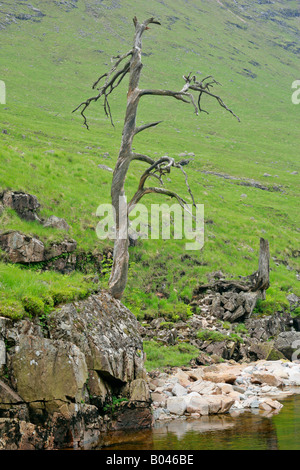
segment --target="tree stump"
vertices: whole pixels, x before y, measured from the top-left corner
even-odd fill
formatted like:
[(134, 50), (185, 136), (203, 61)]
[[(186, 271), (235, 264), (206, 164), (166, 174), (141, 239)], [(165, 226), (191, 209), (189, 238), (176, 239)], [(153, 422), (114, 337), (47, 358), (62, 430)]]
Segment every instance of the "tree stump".
[(269, 244), (268, 240), (260, 238), (260, 245), (259, 262), (259, 266), (257, 274), (257, 278), (254, 290), (261, 291), (262, 299), (265, 300), (265, 291), (269, 288), (270, 284), (269, 277), (269, 269), (270, 271), (269, 265), (270, 261)]

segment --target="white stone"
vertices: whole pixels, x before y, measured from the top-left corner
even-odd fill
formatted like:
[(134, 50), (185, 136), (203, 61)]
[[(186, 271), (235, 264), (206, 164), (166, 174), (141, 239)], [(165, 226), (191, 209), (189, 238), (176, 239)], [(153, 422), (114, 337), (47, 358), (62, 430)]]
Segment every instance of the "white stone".
[(187, 390), (183, 386), (178, 383), (176, 383), (172, 390), (173, 395), (180, 397), (184, 395), (187, 395)]
[(183, 415), (187, 408), (187, 405), (185, 400), (183, 396), (179, 397), (173, 396), (175, 397), (169, 397), (167, 400), (167, 408), (171, 414), (172, 413), (175, 414), (179, 416)]
[(209, 413), (209, 404), (205, 398), (200, 396), (193, 396), (188, 400), (187, 411), (190, 413), (198, 413), (201, 415), (208, 415)]
[(215, 390), (217, 386), (217, 384), (213, 382), (201, 380), (199, 380), (194, 383), (194, 384), (191, 385), (190, 389), (191, 393), (193, 391), (195, 391), (202, 395), (207, 395), (213, 393)]
[(270, 392), (272, 389), (272, 388), (273, 387), (266, 385), (261, 388), (261, 392), (266, 393)]
[(289, 379), (291, 383), (292, 381), (292, 385), (300, 385), (300, 372), (298, 371), (293, 368), (288, 371), (289, 373)]

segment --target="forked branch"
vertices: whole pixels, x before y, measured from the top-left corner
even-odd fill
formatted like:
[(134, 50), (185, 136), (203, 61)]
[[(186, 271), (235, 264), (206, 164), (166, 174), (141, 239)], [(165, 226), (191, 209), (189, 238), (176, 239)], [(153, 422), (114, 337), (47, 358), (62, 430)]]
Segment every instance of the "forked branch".
[[(182, 101), (186, 103), (190, 103), (194, 108), (196, 116), (200, 112), (204, 112), (208, 114), (208, 112), (201, 108), (201, 99), (204, 93), (217, 100), (220, 106), (227, 110), (229, 112), (239, 121), (241, 120), (239, 118), (224, 102), (219, 95), (213, 94), (210, 90), (214, 84), (221, 85), (220, 83), (215, 80), (212, 76), (207, 76), (201, 81), (197, 81), (194, 74), (191, 78), (191, 73), (188, 75), (183, 77), (185, 81), (184, 87), (179, 91), (149, 89), (145, 89), (140, 91), (140, 96), (150, 95), (159, 96), (169, 96)], [(197, 101), (197, 106), (193, 94), (188, 91), (194, 91), (199, 93)], [(210, 81), (206, 81), (210, 79)]]
[(181, 206), (190, 213), (187, 207), (187, 202), (175, 192), (164, 188), (150, 187), (145, 188), (145, 184), (148, 178), (153, 177), (159, 180), (160, 183), (163, 187), (163, 177), (170, 172), (172, 167), (177, 168), (185, 175), (185, 182), (192, 200), (194, 206), (196, 206), (193, 194), (188, 183), (187, 175), (180, 164), (175, 162), (173, 158), (165, 155), (156, 161), (153, 160), (145, 155), (135, 154), (136, 159), (150, 163), (150, 167), (144, 172), (140, 179), (138, 189), (128, 205), (128, 214), (142, 197), (147, 194), (151, 193), (164, 194), (176, 198)]

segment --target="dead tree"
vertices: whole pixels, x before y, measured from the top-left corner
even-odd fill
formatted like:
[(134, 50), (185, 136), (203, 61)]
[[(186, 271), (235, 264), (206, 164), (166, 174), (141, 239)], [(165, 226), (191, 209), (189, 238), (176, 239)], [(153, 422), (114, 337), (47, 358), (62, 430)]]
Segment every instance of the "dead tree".
[[(188, 190), (194, 204), (193, 196), (187, 181), (187, 176), (181, 165), (175, 162), (174, 157), (164, 156), (156, 160), (147, 155), (133, 152), (132, 147), (134, 137), (139, 133), (145, 130), (156, 126), (163, 121), (158, 121), (139, 126), (136, 123), (137, 112), (140, 99), (146, 96), (169, 97), (191, 105), (197, 115), (201, 112), (208, 113), (201, 106), (202, 96), (207, 95), (214, 99), (226, 110), (239, 119), (226, 105), (220, 97), (212, 92), (213, 85), (220, 85), (210, 74), (200, 81), (191, 73), (183, 76), (184, 86), (178, 91), (173, 91), (166, 89), (140, 89), (139, 84), (142, 67), (142, 37), (144, 32), (149, 29), (150, 24), (161, 25), (152, 17), (140, 24), (135, 16), (133, 20), (135, 31), (134, 40), (132, 49), (126, 53), (113, 58), (115, 61), (110, 71), (101, 75), (93, 85), (93, 89), (97, 89), (98, 93), (80, 104), (73, 112), (81, 109), (84, 125), (89, 129), (85, 112), (91, 103), (103, 99), (104, 112), (113, 125), (112, 113), (109, 103), (109, 96), (121, 83), (127, 74), (129, 77), (129, 84), (127, 98), (127, 105), (120, 150), (114, 171), (111, 189), (112, 204), (116, 214), (116, 238), (114, 244), (113, 264), (109, 284), (111, 294), (116, 298), (121, 298), (127, 282), (127, 278), (129, 258), (128, 248), (129, 244), (127, 229), (128, 216), (130, 212), (143, 196), (151, 193), (162, 194), (176, 199), (182, 207), (186, 207), (186, 201), (176, 193), (163, 187), (162, 177), (175, 168), (180, 170), (184, 176)], [(126, 204), (125, 187), (126, 176), (130, 165), (135, 159), (150, 165), (142, 175), (136, 192), (130, 201)], [(150, 177), (158, 179), (160, 185), (155, 187), (146, 185)]]

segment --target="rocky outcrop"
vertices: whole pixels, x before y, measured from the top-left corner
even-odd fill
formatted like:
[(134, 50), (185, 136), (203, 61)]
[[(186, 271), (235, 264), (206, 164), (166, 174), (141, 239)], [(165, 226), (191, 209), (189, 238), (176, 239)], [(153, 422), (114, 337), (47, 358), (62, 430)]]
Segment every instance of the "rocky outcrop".
[(211, 299), (211, 310), (212, 314), (221, 319), (227, 321), (234, 322), (243, 318), (250, 317), (256, 304), (259, 295), (254, 292), (239, 292), (229, 291), (222, 294), (217, 294), (214, 296), (207, 296), (204, 298), (204, 302), (207, 306)]
[(46, 219), (44, 219), (40, 216), (39, 212), (41, 205), (38, 201), (37, 197), (33, 195), (21, 191), (5, 190), (0, 195), (0, 207), (2, 211), (5, 208), (9, 208), (15, 210), (19, 217), (25, 220), (32, 221), (37, 221), (42, 224), (46, 227), (56, 228), (60, 230), (69, 231), (70, 227), (65, 220), (54, 215), (52, 215)]
[(15, 210), (20, 217), (26, 220), (36, 220), (40, 221), (38, 214), (38, 212), (40, 205), (36, 197), (36, 196), (20, 191), (5, 190), (0, 196), (0, 203), (5, 207)]
[(144, 360), (142, 341), (138, 333), (137, 321), (133, 314), (118, 301), (104, 291), (85, 300), (65, 305), (54, 312), (41, 324), (26, 319), (13, 323), (10, 319), (0, 318), (0, 345), (4, 346), (4, 352), (0, 366), (0, 448), (9, 449), (52, 449), (82, 446), (93, 447), (105, 431), (122, 429), (133, 426), (142, 428), (151, 426), (152, 422), (148, 389), (145, 379)]
[(167, 322), (165, 318), (161, 317), (148, 322), (144, 322), (140, 327), (140, 334), (146, 341), (151, 339), (170, 346), (182, 343), (189, 343), (199, 348), (199, 354), (195, 361), (199, 365), (208, 365), (225, 360), (233, 360), (247, 362), (265, 359), (270, 360), (278, 360), (285, 357), (284, 352), (278, 349), (274, 338), (291, 327), (291, 318), (288, 313), (284, 314), (280, 312), (270, 315), (258, 318), (254, 316), (244, 320), (244, 323), (234, 322), (230, 323), (220, 322), (219, 318), (213, 315), (208, 304), (207, 308), (203, 307), (200, 314), (195, 314), (185, 321)]
[(77, 246), (76, 241), (72, 239), (50, 244), (50, 246), (46, 247), (43, 242), (36, 237), (24, 234), (18, 231), (7, 231), (9, 232), (0, 233), (0, 247), (7, 255), (10, 262), (17, 263), (35, 263), (48, 261), (56, 257), (66, 254), (74, 252)]
[[(215, 279), (208, 284), (198, 286), (194, 291), (193, 300), (190, 305), (196, 306), (206, 313), (209, 311), (210, 314), (224, 321), (234, 322), (239, 321), (243, 321), (251, 316), (258, 300), (262, 298), (262, 293), (260, 289), (256, 289), (257, 272), (239, 281), (225, 280), (223, 277)], [(222, 272), (220, 275), (223, 276)]]
[[(0, 248), (6, 253), (2, 260), (14, 263), (22, 263), (26, 264), (37, 263), (41, 263), (40, 269), (45, 270), (54, 270), (66, 274), (76, 270), (87, 273), (99, 273), (102, 269), (102, 261), (112, 258), (112, 249), (105, 249), (102, 253), (86, 252), (82, 250), (77, 250), (77, 245), (76, 241), (66, 235), (64, 240), (57, 242), (43, 242), (36, 236), (22, 233), (16, 230), (12, 230), (6, 231), (2, 229), (0, 232)], [(53, 228), (65, 232), (69, 232), (71, 228), (65, 219), (52, 215), (47, 218), (42, 218), (39, 212), (41, 206), (35, 196), (21, 191), (5, 190), (0, 195), (0, 215), (8, 208), (15, 210), (19, 217), (26, 220), (35, 221), (47, 228)]]

